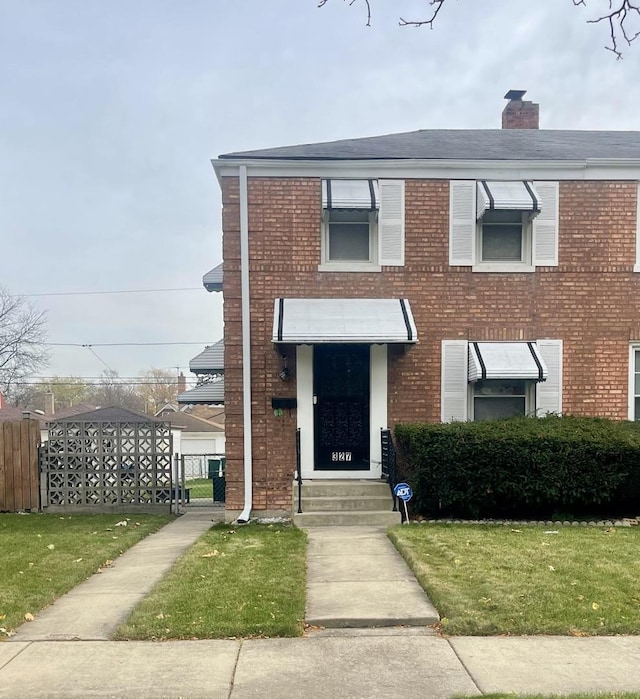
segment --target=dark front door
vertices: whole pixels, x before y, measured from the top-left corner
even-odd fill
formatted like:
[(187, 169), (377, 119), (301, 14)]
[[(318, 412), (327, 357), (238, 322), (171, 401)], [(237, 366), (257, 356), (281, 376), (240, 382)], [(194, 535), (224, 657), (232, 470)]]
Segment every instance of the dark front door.
[(315, 470), (366, 470), (370, 469), (369, 452), (370, 349), (368, 345), (315, 345), (314, 350), (314, 419), (315, 441)]

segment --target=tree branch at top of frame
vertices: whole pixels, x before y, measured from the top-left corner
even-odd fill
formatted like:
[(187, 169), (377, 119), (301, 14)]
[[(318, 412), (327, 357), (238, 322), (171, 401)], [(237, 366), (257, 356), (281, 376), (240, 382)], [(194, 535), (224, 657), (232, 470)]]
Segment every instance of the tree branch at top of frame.
[[(604, 48), (614, 54), (618, 60), (622, 58), (621, 44), (625, 43), (629, 47), (640, 35), (640, 0), (602, 0), (608, 2), (608, 10), (596, 18), (587, 20), (588, 24), (604, 23), (608, 25), (610, 42)], [(430, 8), (430, 13), (426, 18), (413, 20), (399, 17), (399, 25), (418, 27), (427, 26), (432, 29), (439, 14), (447, 0), (424, 0)], [(371, 0), (363, 0), (366, 7), (366, 26), (371, 26), (372, 15)], [(590, 0), (572, 0), (574, 5), (587, 7)], [(319, 0), (318, 7), (322, 9), (330, 0)], [(355, 4), (358, 0), (343, 0), (351, 6)], [(632, 26), (637, 21), (637, 28)]]

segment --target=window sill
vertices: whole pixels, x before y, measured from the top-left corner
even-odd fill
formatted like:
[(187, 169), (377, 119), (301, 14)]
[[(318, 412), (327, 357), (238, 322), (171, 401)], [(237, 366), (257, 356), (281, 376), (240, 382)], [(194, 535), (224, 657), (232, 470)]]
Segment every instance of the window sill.
[(318, 272), (381, 272), (381, 266), (372, 263), (344, 262), (346, 263), (329, 262), (318, 265)]
[(488, 263), (478, 263), (472, 266), (472, 272), (499, 273), (528, 273), (535, 272), (535, 266), (523, 263)]
[(640, 272), (640, 264), (635, 264), (633, 269), (634, 273)]

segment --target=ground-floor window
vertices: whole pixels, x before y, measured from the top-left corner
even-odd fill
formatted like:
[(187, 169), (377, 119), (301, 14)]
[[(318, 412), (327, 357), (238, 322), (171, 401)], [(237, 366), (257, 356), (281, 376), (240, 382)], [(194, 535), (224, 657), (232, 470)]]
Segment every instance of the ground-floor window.
[(533, 382), (524, 380), (512, 379), (491, 379), (487, 380), (479, 380), (470, 385), (472, 394), (471, 414), (474, 421), (505, 418), (528, 415), (535, 412), (535, 393), (532, 389)]

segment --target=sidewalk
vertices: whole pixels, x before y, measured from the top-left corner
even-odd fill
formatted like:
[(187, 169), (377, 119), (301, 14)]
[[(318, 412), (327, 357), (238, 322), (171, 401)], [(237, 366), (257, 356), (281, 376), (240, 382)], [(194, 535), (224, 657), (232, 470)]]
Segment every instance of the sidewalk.
[[(113, 642), (104, 640), (185, 549), (210, 526), (215, 511), (189, 510), (187, 514), (129, 550), (102, 574), (91, 578), (20, 629), (10, 641), (0, 643), (0, 699), (66, 699), (86, 697), (145, 699), (207, 698), (328, 699), (340, 696), (361, 699), (393, 697), (447, 699), (457, 694), (476, 695), (492, 692), (546, 693), (640, 691), (640, 636), (579, 638), (559, 637), (464, 637), (444, 639), (424, 624), (436, 613), (382, 530), (318, 528), (310, 531), (307, 621), (326, 622), (297, 639), (219, 640), (162, 642)], [(348, 628), (373, 624), (378, 628)]]

